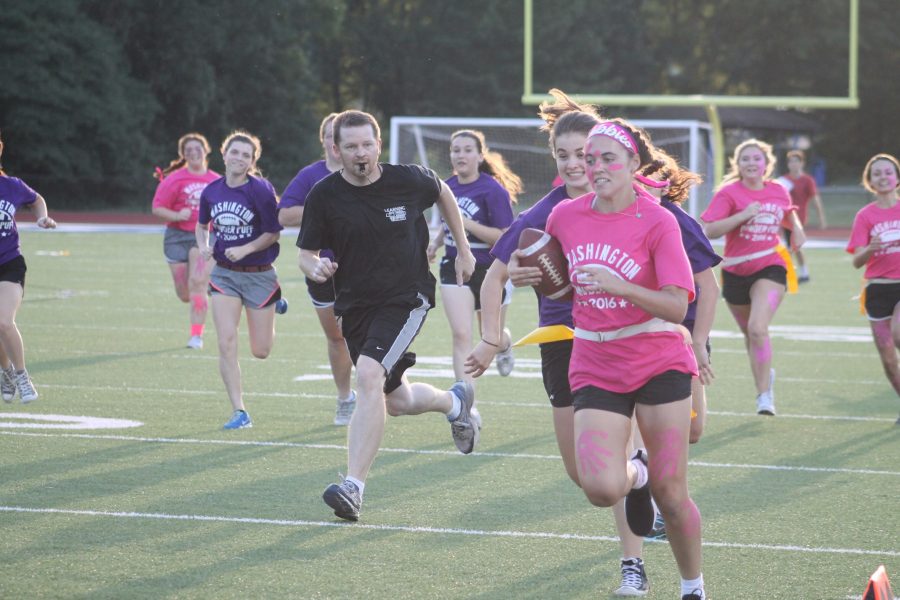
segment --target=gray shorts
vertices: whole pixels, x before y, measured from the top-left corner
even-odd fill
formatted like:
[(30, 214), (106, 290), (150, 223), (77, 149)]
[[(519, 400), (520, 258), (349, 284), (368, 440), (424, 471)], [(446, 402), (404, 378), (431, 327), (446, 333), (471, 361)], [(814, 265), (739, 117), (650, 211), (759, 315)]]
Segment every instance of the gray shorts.
[(167, 262), (172, 263), (185, 263), (189, 262), (189, 253), (192, 248), (197, 248), (196, 237), (194, 233), (185, 231), (167, 226), (165, 233), (164, 240), (164, 252)]
[(209, 287), (210, 294), (221, 294), (242, 299), (243, 305), (249, 308), (260, 309), (273, 304), (281, 298), (281, 290), (275, 269), (259, 272), (239, 272), (226, 269), (217, 264), (212, 270)]

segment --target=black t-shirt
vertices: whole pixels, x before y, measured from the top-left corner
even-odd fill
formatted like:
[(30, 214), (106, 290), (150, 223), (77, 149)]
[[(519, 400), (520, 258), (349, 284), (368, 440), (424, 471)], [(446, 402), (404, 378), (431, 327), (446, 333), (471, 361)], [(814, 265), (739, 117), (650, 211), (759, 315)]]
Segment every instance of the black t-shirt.
[(425, 294), (433, 307), (436, 281), (430, 271), (426, 253), (430, 233), (423, 212), (438, 200), (441, 188), (440, 180), (432, 170), (416, 165), (400, 165), (380, 164), (382, 175), (375, 183), (360, 187), (349, 184), (338, 171), (317, 182), (307, 197), (297, 247), (308, 250), (333, 249), (338, 265), (334, 278), (336, 295), (335, 314), (340, 315), (353, 308), (378, 306), (396, 301), (409, 302), (419, 293)]

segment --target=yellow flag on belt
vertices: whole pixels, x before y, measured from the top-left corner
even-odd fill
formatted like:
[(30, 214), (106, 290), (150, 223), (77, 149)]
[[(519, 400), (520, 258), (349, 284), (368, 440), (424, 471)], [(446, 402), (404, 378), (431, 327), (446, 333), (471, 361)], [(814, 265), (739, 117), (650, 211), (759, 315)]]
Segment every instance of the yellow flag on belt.
[(777, 254), (784, 260), (786, 267), (787, 292), (791, 294), (797, 293), (799, 287), (796, 273), (789, 250), (783, 245), (779, 244), (776, 248)]
[(513, 344), (514, 347), (569, 340), (574, 339), (574, 330), (564, 325), (552, 325), (548, 326), (539, 327), (529, 333)]

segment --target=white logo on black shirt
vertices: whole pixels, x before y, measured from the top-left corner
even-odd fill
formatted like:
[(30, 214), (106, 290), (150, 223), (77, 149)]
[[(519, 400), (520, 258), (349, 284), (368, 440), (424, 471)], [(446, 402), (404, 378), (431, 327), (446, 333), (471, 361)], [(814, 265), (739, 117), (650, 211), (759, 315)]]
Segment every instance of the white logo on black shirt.
[(386, 217), (393, 222), (398, 222), (407, 220), (407, 212), (405, 206), (401, 206), (397, 207), (387, 208), (385, 210)]

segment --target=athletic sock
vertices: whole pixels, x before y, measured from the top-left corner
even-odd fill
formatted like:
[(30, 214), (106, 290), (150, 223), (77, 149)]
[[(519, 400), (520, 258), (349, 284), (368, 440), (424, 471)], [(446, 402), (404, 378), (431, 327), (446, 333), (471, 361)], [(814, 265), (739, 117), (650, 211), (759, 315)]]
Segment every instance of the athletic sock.
[(190, 335), (193, 336), (200, 336), (202, 337), (204, 329), (204, 324), (191, 324)]
[(451, 391), (452, 404), (451, 409), (446, 414), (447, 420), (452, 422), (458, 418), (461, 412), (462, 407), (462, 403), (460, 399)]
[(639, 489), (644, 487), (648, 482), (648, 473), (646, 465), (641, 461), (636, 458), (631, 460), (636, 470), (636, 477), (635, 482), (633, 485), (633, 489)]
[(362, 497), (365, 485), (364, 481), (361, 481), (356, 478), (350, 476), (346, 476), (344, 480), (351, 483), (356, 486), (359, 491), (361, 497)]
[(702, 572), (698, 578), (690, 580), (681, 579), (681, 591), (682, 595), (690, 594), (699, 591), (701, 592), (701, 600), (706, 598), (704, 587), (703, 575)]

